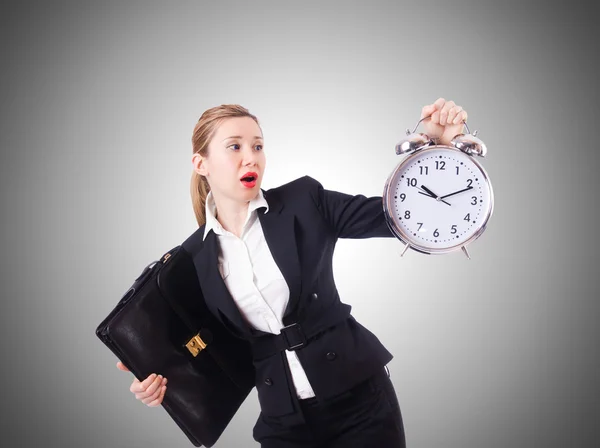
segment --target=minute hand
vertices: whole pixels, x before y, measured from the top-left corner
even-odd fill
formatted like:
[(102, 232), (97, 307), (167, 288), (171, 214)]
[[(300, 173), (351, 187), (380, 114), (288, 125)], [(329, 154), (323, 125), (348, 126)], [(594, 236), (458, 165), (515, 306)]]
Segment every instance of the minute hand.
[(456, 194), (469, 190), (474, 188), (471, 186), (464, 189), (457, 191), (454, 192), (443, 196), (441, 196), (441, 200), (442, 199)]

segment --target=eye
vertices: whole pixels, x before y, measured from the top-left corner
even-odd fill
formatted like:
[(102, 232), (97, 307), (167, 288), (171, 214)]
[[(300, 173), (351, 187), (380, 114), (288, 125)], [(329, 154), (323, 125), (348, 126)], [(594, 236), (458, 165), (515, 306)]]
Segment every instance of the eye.
[[(240, 149), (240, 145), (238, 144), (232, 144), (227, 147), (229, 148), (233, 147), (234, 150), (238, 150)], [(259, 151), (263, 149), (263, 145), (255, 145), (255, 148), (258, 148)]]

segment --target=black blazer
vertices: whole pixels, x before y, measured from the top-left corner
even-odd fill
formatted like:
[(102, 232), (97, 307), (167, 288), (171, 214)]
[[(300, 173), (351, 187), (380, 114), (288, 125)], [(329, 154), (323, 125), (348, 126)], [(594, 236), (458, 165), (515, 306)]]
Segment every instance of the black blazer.
[[(333, 251), (338, 238), (394, 237), (384, 218), (382, 197), (354, 196), (327, 190), (316, 180), (307, 175), (286, 184), (263, 192), (265, 198), (269, 205), (269, 213), (259, 208), (257, 212), (269, 248), (290, 289), (289, 302), (284, 314), (284, 326), (292, 323), (290, 314), (299, 304), (303, 311), (299, 322), (327, 324), (325, 320), (332, 310), (346, 313), (348, 318), (334, 327), (328, 329), (296, 351), (317, 398), (323, 400), (343, 392), (382, 369), (393, 357), (376, 336), (356, 321), (350, 314), (351, 306), (341, 302), (333, 277), (332, 266)], [(211, 312), (234, 334), (251, 342), (271, 334), (257, 330), (250, 326), (239, 311), (218, 271), (218, 241), (212, 230), (202, 242), (205, 225), (193, 233), (183, 245), (192, 255), (206, 303)], [(284, 352), (278, 352), (264, 359), (254, 359), (257, 392), (262, 412), (272, 417), (297, 412), (295, 389)]]

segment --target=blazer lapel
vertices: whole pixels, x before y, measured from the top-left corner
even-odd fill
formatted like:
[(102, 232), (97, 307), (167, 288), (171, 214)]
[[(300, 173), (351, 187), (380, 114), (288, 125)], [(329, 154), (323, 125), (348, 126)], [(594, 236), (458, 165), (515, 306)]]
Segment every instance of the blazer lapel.
[(196, 268), (199, 281), (203, 291), (205, 301), (207, 305), (216, 316), (220, 318), (217, 311), (220, 311), (237, 327), (246, 333), (253, 333), (250, 326), (241, 314), (229, 292), (218, 270), (218, 244), (216, 234), (211, 230), (207, 235), (201, 250), (194, 255), (194, 263)]
[[(287, 317), (296, 306), (300, 297), (302, 284), (301, 279), (301, 271), (296, 239), (296, 231), (295, 227), (296, 223), (295, 216), (284, 212), (284, 204), (280, 197), (269, 192), (262, 192), (269, 205), (269, 213), (264, 213), (260, 209), (258, 215), (267, 244), (274, 259), (286, 281), (290, 290), (290, 297), (285, 311), (283, 317)], [(284, 319), (284, 324), (288, 324)]]

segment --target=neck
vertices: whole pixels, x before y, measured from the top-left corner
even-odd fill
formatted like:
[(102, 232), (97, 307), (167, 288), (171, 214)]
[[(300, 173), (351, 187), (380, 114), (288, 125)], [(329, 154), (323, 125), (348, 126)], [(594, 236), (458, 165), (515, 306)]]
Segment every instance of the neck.
[(216, 210), (216, 218), (223, 228), (240, 238), (245, 220), (247, 216), (249, 205), (249, 201), (243, 202), (232, 200), (226, 197), (215, 196), (213, 191), (213, 198), (215, 202)]

